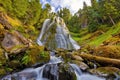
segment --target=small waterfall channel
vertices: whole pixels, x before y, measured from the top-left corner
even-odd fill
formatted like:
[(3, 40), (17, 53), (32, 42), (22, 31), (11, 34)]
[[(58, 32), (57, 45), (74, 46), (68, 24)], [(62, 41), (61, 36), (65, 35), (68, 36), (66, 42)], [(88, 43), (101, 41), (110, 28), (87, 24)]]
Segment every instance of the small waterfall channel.
[[(80, 49), (80, 47), (71, 37), (69, 33), (69, 31), (66, 26), (62, 18), (58, 17), (56, 17), (52, 20), (48, 19), (46, 19), (44, 23), (40, 34), (37, 40), (38, 45), (42, 46), (43, 45), (49, 49), (50, 51), (51, 49), (50, 56), (50, 61), (47, 63), (38, 67), (39, 66), (35, 67), (37, 66), (34, 67), (23, 70), (23, 71), (8, 75), (2, 78), (1, 80), (62, 80), (64, 79), (60, 78), (61, 77), (60, 70), (61, 66), (59, 65), (65, 62), (64, 61), (61, 57), (57, 57), (55, 56), (55, 52), (51, 50), (57, 50), (55, 49), (60, 48), (70, 50), (76, 50)], [(68, 74), (70, 69), (71, 72), (73, 71), (73, 72), (76, 77), (74, 80), (76, 79), (77, 80), (105, 80), (104, 78), (98, 77), (97, 76), (86, 73), (83, 73), (81, 69), (75, 64), (69, 63), (65, 63), (67, 64), (71, 67), (70, 68), (69, 70), (68, 68), (68, 73), (65, 73), (65, 74), (61, 76), (64, 77), (67, 75), (68, 75), (66, 80), (73, 80), (72, 75)]]
[[(59, 70), (58, 72), (59, 68), (59, 64), (63, 62), (62, 58), (60, 57), (56, 57), (54, 52), (51, 52), (50, 61), (48, 63), (36, 68), (29, 68), (17, 73), (12, 74), (4, 77), (4, 78), (1, 79), (3, 80), (59, 80)], [(87, 73), (83, 73), (81, 70), (76, 64), (68, 63), (71, 67), (71, 70), (72, 68), (76, 76), (77, 80), (106, 80), (103, 78), (101, 78), (94, 75), (91, 75)]]

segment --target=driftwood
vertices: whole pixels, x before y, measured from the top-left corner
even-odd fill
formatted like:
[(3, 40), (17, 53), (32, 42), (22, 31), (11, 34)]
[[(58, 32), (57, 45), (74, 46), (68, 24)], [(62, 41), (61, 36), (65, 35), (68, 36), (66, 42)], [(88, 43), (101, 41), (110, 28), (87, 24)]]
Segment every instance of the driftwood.
[(93, 55), (89, 54), (80, 54), (80, 56), (84, 59), (89, 60), (93, 60), (100, 64), (104, 66), (111, 66), (120, 68), (120, 60), (119, 59), (115, 59), (103, 57)]

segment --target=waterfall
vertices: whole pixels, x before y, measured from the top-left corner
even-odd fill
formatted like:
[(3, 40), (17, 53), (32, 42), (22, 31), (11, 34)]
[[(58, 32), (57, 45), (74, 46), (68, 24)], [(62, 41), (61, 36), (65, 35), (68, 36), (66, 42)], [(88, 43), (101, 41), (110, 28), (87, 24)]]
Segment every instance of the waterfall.
[(37, 40), (37, 42), (39, 45), (43, 45), (47, 48), (51, 50), (56, 50), (54, 49), (60, 48), (70, 50), (76, 50), (80, 49), (80, 47), (71, 37), (69, 31), (64, 22), (62, 18), (58, 17), (54, 17), (54, 18), (53, 20), (49, 19), (46, 19), (43, 24), (41, 32)]
[[(58, 72), (59, 66), (57, 65), (63, 61), (61, 58), (62, 57), (56, 57), (54, 52), (51, 52), (51, 55), (49, 63), (43, 65), (37, 68), (29, 68), (17, 73), (12, 74), (4, 77), (2, 80), (59, 80), (59, 74)], [(77, 80), (105, 80), (104, 78), (98, 77), (94, 75), (87, 74), (82, 72), (80, 68), (75, 64), (72, 64), (70, 63), (68, 64), (72, 67), (77, 78)]]
[[(17, 73), (12, 74), (4, 77), (2, 80), (14, 80), (12, 79), (19, 80), (58, 80), (58, 65), (57, 64), (62, 62), (62, 58), (60, 57), (56, 57), (54, 52), (52, 52), (50, 53), (51, 57), (50, 55), (50, 61), (46, 64), (43, 65), (43, 66), (36, 68), (29, 68)], [(50, 75), (53, 77), (55, 78), (49, 79), (50, 77), (49, 76)]]

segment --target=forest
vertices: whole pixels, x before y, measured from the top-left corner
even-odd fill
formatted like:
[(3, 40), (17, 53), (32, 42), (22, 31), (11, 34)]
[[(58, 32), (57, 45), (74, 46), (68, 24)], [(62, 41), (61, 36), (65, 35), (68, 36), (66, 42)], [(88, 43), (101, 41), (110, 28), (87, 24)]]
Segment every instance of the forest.
[[(39, 0), (0, 0), (0, 80), (57, 80), (87, 80), (85, 79), (96, 80), (120, 80), (120, 0), (91, 0), (91, 6), (89, 6), (83, 1), (83, 8), (78, 10), (75, 14), (71, 13), (68, 8), (62, 8), (58, 11), (54, 12), (51, 11), (52, 9), (51, 5), (48, 3), (43, 7)], [(32, 70), (26, 70), (26, 68), (30, 68)], [(6, 75), (10, 75), (8, 78), (3, 76), (8, 76)], [(78, 66), (80, 70), (77, 72)], [(42, 74), (42, 77), (38, 76)], [(78, 72), (81, 70), (82, 73)], [(24, 75), (25, 78), (21, 77)], [(44, 44), (45, 45), (41, 45), (41, 43)], [(37, 72), (39, 69), (39, 74)], [(23, 70), (23, 72), (19, 72)], [(17, 76), (13, 75), (16, 74)]]

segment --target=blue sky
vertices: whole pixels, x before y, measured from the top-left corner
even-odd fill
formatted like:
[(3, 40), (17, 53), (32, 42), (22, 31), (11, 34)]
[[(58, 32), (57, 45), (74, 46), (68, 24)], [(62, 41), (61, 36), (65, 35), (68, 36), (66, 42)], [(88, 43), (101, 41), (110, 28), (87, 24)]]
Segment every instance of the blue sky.
[(65, 8), (65, 7), (69, 9), (72, 14), (76, 13), (79, 9), (83, 7), (83, 2), (85, 1), (89, 7), (91, 4), (91, 0), (40, 0), (40, 3), (41, 1), (43, 8), (45, 4), (49, 3), (51, 5), (52, 11), (53, 12), (55, 12), (61, 9), (61, 8)]

